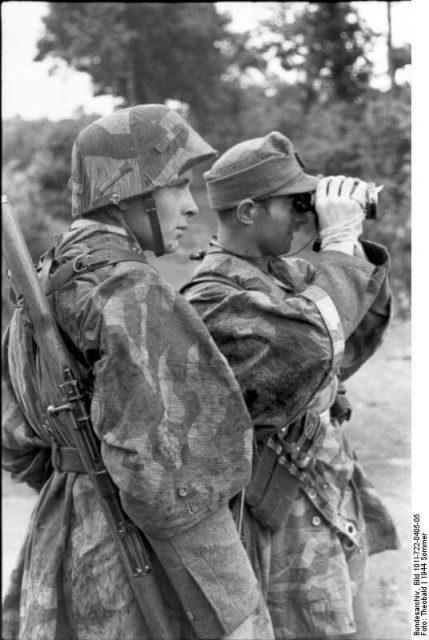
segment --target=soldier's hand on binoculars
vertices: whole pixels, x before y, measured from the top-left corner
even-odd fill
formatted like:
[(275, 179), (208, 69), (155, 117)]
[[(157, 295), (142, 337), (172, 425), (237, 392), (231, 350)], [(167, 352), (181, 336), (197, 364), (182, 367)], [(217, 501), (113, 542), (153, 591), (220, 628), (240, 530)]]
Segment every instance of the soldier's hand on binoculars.
[(315, 206), (321, 230), (352, 224), (357, 224), (364, 219), (364, 206), (367, 186), (366, 182), (353, 178), (341, 176), (330, 176), (321, 179), (317, 186), (315, 198)]

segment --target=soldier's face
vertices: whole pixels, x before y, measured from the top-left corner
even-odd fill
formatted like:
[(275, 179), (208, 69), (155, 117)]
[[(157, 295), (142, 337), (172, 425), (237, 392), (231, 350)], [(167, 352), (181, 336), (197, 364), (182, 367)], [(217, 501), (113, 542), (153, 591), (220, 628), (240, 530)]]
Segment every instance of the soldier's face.
[(254, 226), (255, 240), (262, 255), (272, 256), (283, 255), (290, 251), (292, 241), (294, 233), (304, 223), (304, 217), (296, 213), (292, 204), (292, 198), (289, 196), (277, 196), (269, 199), (261, 210), (260, 214), (255, 219)]
[[(198, 212), (198, 208), (190, 192), (189, 185), (191, 176), (189, 172), (179, 177), (177, 181), (170, 186), (161, 188), (153, 192), (155, 202), (163, 238), (165, 253), (173, 253), (178, 247), (180, 240), (188, 227), (191, 219)], [(144, 250), (154, 250), (154, 241), (151, 226), (147, 215), (145, 211), (142, 197), (137, 197), (129, 200), (125, 218), (133, 233)]]
[(198, 208), (190, 191), (190, 182), (191, 176), (189, 171), (179, 177), (177, 181), (171, 186), (162, 188), (156, 191), (154, 195), (164, 243), (165, 253), (171, 253), (175, 252), (179, 245), (181, 239), (188, 228), (191, 220), (198, 212)]

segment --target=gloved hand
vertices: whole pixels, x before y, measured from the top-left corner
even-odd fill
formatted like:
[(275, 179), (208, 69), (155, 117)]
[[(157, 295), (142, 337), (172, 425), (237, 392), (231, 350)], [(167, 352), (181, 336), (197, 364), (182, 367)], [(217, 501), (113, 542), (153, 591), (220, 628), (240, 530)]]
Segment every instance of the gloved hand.
[(357, 179), (340, 176), (321, 178), (316, 190), (315, 204), (320, 228), (321, 250), (331, 250), (342, 251), (353, 255), (354, 246), (358, 244), (358, 238), (362, 231), (362, 224), (364, 217), (364, 206), (366, 195), (367, 184)]

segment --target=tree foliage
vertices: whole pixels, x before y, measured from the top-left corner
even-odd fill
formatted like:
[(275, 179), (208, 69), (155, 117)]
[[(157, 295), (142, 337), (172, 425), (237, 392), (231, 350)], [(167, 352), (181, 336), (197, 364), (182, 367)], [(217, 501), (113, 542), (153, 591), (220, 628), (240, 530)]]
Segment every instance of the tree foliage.
[(132, 3), (114, 2), (76, 3), (50, 2), (50, 13), (44, 19), (46, 33), (38, 42), (38, 52), (35, 59), (59, 58), (75, 69), (89, 73), (93, 82), (95, 95), (109, 94), (123, 99), (123, 106), (145, 103), (161, 103), (168, 99), (180, 100), (189, 104), (196, 116), (202, 119), (206, 111), (210, 111), (216, 101), (221, 76), (229, 61), (221, 52), (218, 44), (226, 35), (225, 29), (228, 19), (217, 12), (213, 3)]
[[(218, 16), (212, 3), (50, 3), (50, 14), (45, 18), (46, 32), (40, 41), (38, 58), (61, 58), (75, 68), (90, 73), (97, 93), (109, 93), (123, 98), (126, 105), (136, 102), (163, 102), (168, 98), (191, 104), (195, 126), (220, 153), (238, 142), (277, 130), (290, 138), (304, 159), (309, 173), (353, 175), (385, 185), (380, 200), (381, 220), (366, 224), (365, 235), (388, 246), (392, 256), (392, 279), (398, 312), (408, 313), (410, 298), (410, 92), (407, 86), (396, 86), (392, 91), (384, 93), (371, 87), (371, 68), (367, 56), (373, 36), (348, 3), (274, 3), (272, 16), (253, 34), (227, 32), (227, 20)], [(97, 116), (81, 115), (55, 123), (44, 120), (29, 122), (16, 118), (3, 123), (3, 185), (14, 204), (34, 257), (46, 248), (50, 232), (70, 218), (70, 195), (67, 184), (70, 173), (70, 151), (77, 134)], [(396, 47), (395, 70), (409, 63), (409, 47)], [(291, 73), (286, 77), (272, 71), (273, 59)], [(245, 71), (254, 69), (266, 74), (253, 83)], [(211, 215), (203, 207), (202, 218), (208, 221)]]
[(308, 108), (316, 101), (325, 102), (331, 99), (354, 101), (363, 95), (368, 86), (372, 67), (366, 52), (374, 34), (360, 19), (355, 8), (348, 2), (316, 2), (305, 3), (297, 8), (293, 3), (274, 3), (271, 17), (263, 23), (259, 34), (263, 44), (251, 45), (255, 55), (259, 54), (259, 69), (263, 60), (266, 66), (275, 57), (283, 69), (296, 75), (296, 83), (302, 88), (304, 108)]
[(66, 220), (70, 219), (71, 195), (67, 187), (71, 171), (71, 150), (73, 143), (80, 131), (99, 116), (94, 114), (81, 116), (75, 119), (67, 119), (57, 122), (51, 122), (45, 119), (31, 122), (16, 118), (5, 121), (3, 128), (3, 187), (13, 203), (16, 213), (22, 222), (31, 253), (36, 257), (43, 243), (41, 237), (53, 220)]

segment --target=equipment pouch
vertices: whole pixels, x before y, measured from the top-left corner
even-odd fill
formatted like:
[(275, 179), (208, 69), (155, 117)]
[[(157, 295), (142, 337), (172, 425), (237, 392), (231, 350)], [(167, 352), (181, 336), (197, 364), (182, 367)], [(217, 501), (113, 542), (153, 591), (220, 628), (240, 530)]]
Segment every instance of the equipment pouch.
[(277, 462), (274, 468), (267, 487), (259, 503), (251, 508), (253, 515), (265, 526), (274, 531), (278, 529), (284, 525), (288, 519), (291, 508), (300, 486), (299, 478), (292, 475), (286, 467)]
[(270, 437), (265, 444), (261, 453), (255, 457), (251, 479), (246, 488), (246, 501), (254, 515), (262, 525), (267, 527), (274, 531), (286, 523), (293, 503), (305, 474), (305, 469), (312, 465), (324, 439), (325, 430), (317, 414), (308, 411), (300, 420), (292, 425), (284, 440), (275, 435)]
[(253, 514), (262, 525), (274, 531), (284, 525), (289, 515), (292, 504), (299, 489), (301, 472), (295, 467), (297, 476), (293, 475), (285, 466), (286, 459), (283, 453), (283, 445), (279, 442), (275, 442), (274, 438), (270, 438), (265, 445), (261, 454), (255, 461), (251, 480), (246, 489), (246, 501), (249, 505)]

